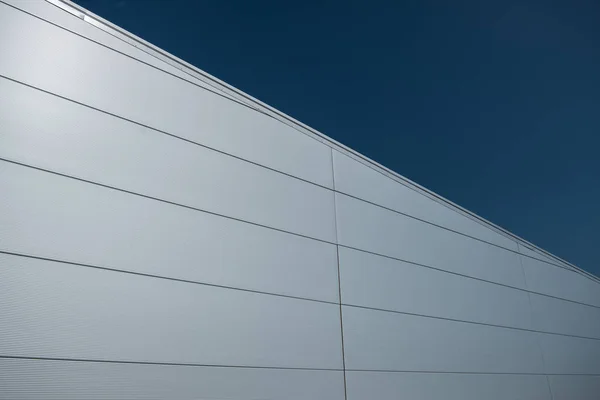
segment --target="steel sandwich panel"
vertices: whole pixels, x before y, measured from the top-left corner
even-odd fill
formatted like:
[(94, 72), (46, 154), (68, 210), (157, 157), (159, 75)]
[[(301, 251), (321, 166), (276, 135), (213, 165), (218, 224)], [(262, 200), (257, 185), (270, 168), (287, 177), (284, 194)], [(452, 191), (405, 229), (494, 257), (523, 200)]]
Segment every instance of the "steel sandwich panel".
[(342, 245), (440, 269), (519, 288), (524, 288), (523, 271), (516, 253), (451, 232), (338, 193), (336, 193), (336, 206), (338, 237), (338, 242)]
[(0, 250), (64, 261), (198, 282), (334, 302), (338, 300), (337, 257), (334, 245), (134, 195), (22, 166), (0, 161), (0, 186), (3, 190), (0, 206)]
[(439, 271), (408, 263), (351, 249), (340, 247), (339, 251), (342, 303), (348, 304), (430, 316), (527, 329), (532, 329), (530, 305), (527, 292)]
[(4, 4), (0, 4), (0, 44), (3, 49), (3, 56), (0, 60), (0, 74), (87, 105), (219, 150), (327, 187), (332, 187), (331, 151), (328, 146), (271, 117), (160, 71), (31, 16)]
[(10, 255), (0, 254), (0, 338), (0, 355), (5, 356), (162, 363), (226, 366), (340, 369), (342, 367), (339, 307), (335, 305), (214, 287)]
[(344, 348), (346, 368), (350, 370), (377, 370), (407, 372), (425, 372), (500, 373), (544, 373), (544, 367), (535, 332), (473, 324), (343, 306)]
[(331, 242), (335, 242), (334, 200), (332, 191), (223, 154), (215, 151), (180, 140), (64, 100), (11, 81), (0, 79), (0, 124), (2, 131), (0, 138), (0, 157), (187, 206)]

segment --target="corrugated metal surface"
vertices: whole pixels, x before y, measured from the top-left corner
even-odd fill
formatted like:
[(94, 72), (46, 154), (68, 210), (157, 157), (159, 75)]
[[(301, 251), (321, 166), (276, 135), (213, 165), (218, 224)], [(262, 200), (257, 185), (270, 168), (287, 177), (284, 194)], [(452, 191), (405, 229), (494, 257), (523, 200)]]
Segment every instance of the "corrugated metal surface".
[(0, 0), (0, 371), (0, 399), (109, 399), (126, 398), (221, 399), (501, 399), (596, 399), (600, 369), (600, 284), (571, 266), (439, 199), (246, 95), (103, 22), (62, 2)]

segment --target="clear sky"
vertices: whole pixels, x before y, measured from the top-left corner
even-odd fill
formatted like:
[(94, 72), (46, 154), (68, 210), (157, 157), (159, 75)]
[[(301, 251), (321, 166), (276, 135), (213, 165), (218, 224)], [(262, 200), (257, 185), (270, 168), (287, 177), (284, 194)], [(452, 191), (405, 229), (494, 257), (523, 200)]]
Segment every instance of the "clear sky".
[(381, 2), (374, 0), (353, 1), (103, 0), (75, 0), (82, 6), (311, 126), (422, 185), (551, 252), (600, 276), (600, 55), (600, 0), (520, 0), (456, 1), (400, 0)]

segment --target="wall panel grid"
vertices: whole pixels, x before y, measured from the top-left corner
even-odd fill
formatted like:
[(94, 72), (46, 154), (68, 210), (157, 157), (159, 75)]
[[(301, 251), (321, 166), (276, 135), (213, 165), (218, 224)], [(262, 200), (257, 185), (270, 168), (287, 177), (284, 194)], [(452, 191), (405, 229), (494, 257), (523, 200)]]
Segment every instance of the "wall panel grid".
[(67, 101), (8, 80), (0, 79), (0, 91), (5, 94), (0, 100), (0, 123), (3, 127), (3, 134), (0, 138), (0, 157), (52, 171), (144, 195), (192, 208), (223, 215), (330, 242), (334, 242), (333, 197), (330, 191), (234, 158), (227, 157), (217, 152), (182, 141)]
[(333, 245), (145, 198), (6, 162), (0, 162), (0, 186), (5, 189), (0, 207), (0, 250), (21, 254), (136, 273), (330, 302), (338, 302), (336, 249)]
[(0, 359), (0, 398), (14, 400), (77, 400), (86, 399), (109, 400), (162, 400), (166, 399), (181, 400), (275, 400), (279, 399), (302, 400), (310, 399), (319, 400), (343, 400), (343, 373), (338, 371), (316, 371), (239, 368), (212, 368), (208, 367), (137, 364), (103, 363), (46, 360)]
[(6, 356), (145, 362), (200, 365), (281, 367), (336, 370), (342, 368), (338, 305), (334, 305), (173, 281), (2, 254), (0, 260), (0, 313), (4, 319), (0, 331), (0, 354)]
[(104, 24), (98, 23), (93, 19), (85, 16), (80, 13), (74, 19), (74, 14), (66, 12), (62, 7), (69, 7), (58, 0), (53, 2), (47, 1), (33, 1), (3, 0), (2, 2), (63, 29), (94, 42), (111, 50), (117, 52), (160, 70), (165, 73), (176, 76), (190, 83), (215, 92), (234, 101), (241, 101), (234, 96), (225, 92), (220, 88), (203, 80), (198, 76), (168, 63), (157, 53), (155, 54), (148, 49), (129, 43), (127, 38), (107, 28)]
[(238, 91), (183, 66), (166, 55), (82, 11), (69, 2), (0, 0), (0, 231), (0, 399), (175, 399), (266, 400), (459, 399), (586, 400), (598, 398), (600, 367), (600, 285), (564, 263), (397, 180), (340, 145), (316, 134)]
[[(443, 227), (450, 229), (454, 229), (458, 232), (469, 235), (480, 240), (488, 241), (510, 249), (515, 249), (515, 242), (468, 218), (407, 188), (369, 168), (335, 151), (338, 160), (342, 160), (346, 159), (346, 161), (335, 161), (342, 164), (338, 169), (338, 181), (343, 189), (348, 179), (344, 176), (355, 175), (359, 178), (363, 178), (364, 173), (358, 173), (350, 168), (351, 173), (346, 172), (347, 168), (343, 167), (350, 162), (355, 164), (364, 170), (368, 170), (372, 174), (377, 175), (379, 180), (385, 181), (388, 183), (379, 185), (385, 191), (374, 192), (376, 197), (379, 196), (380, 200), (375, 202), (380, 205), (386, 203), (385, 196), (386, 192), (392, 187), (396, 190), (402, 190), (405, 194), (400, 196), (402, 202), (394, 201), (392, 207), (396, 209), (398, 204), (403, 204), (412, 210), (407, 214), (418, 218), (425, 215), (425, 220), (432, 223), (438, 223)], [(348, 187), (344, 190), (340, 189), (346, 193), (356, 192), (360, 192), (361, 179), (355, 179), (356, 184), (352, 187)], [(112, 39), (110, 42), (112, 47), (116, 46), (115, 38), (105, 33), (103, 40)], [(93, 35), (87, 31), (81, 37), (98, 36), (101, 32), (94, 31)], [(129, 46), (127, 50), (135, 52), (137, 57), (140, 50)], [(327, 169), (322, 167), (328, 162), (325, 160), (321, 166), (320, 170), (324, 173)], [(82, 21), (78, 21), (89, 30), (89, 25)], [(20, 6), (19, 3), (14, 3), (18, 7), (33, 8), (30, 6)], [(414, 207), (415, 200), (421, 203), (419, 206)], [(60, 20), (61, 24), (64, 25), (64, 15)], [(29, 10), (39, 14), (41, 10)], [(369, 198), (369, 194), (358, 197), (365, 198)], [(119, 41), (118, 44), (123, 47), (124, 43)], [(95, 71), (97, 76), (101, 74), (97, 71)], [(69, 26), (74, 22), (71, 19)], [(393, 199), (394, 195), (387, 197)], [(69, 85), (62, 85), (63, 88)], [(18, 64), (18, 59), (14, 64)], [(56, 15), (52, 18), (57, 19)], [(57, 9), (52, 11), (56, 13)], [(86, 104), (92, 104), (87, 101)], [(154, 58), (153, 62), (157, 62)], [(294, 137), (299, 135), (291, 135)]]
[[(288, 179), (267, 171), (261, 175), (261, 169), (252, 165), (248, 168), (240, 161), (226, 159), (201, 148), (191, 152), (191, 147), (166, 137), (151, 135), (142, 128), (91, 111), (45, 94), (9, 81), (0, 80), (2, 90), (12, 96), (1, 98), (0, 119), (6, 130), (0, 140), (0, 157), (10, 159), (72, 176), (81, 176), (95, 182), (117, 185), (136, 192), (176, 201), (184, 206), (195, 205), (204, 209), (225, 212), (231, 215), (247, 216), (247, 220), (253, 220), (287, 228), (291, 232), (304, 232), (317, 238), (322, 237), (327, 241), (335, 240), (332, 212), (333, 200), (324, 189)], [(116, 146), (115, 143), (128, 143), (140, 147), (133, 160), (128, 146)], [(321, 214), (318, 218), (298, 218), (298, 211)], [(215, 166), (221, 170), (234, 171), (218, 177), (210, 173)], [(93, 122), (89, 130), (82, 133), (77, 128), (85, 121)], [(189, 180), (204, 179), (198, 187), (187, 184)], [(185, 173), (192, 165), (195, 172), (187, 181)], [(44, 117), (37, 119), (26, 118), (34, 111)], [(198, 196), (199, 191), (208, 192), (211, 196)], [(124, 169), (132, 171), (129, 175), (119, 173)], [(532, 260), (527, 263), (537, 262), (547, 269), (547, 264)], [(264, 189), (254, 190), (263, 181)], [(38, 142), (39, 146), (31, 148), (32, 141)], [(157, 176), (161, 178), (159, 186), (155, 185)], [(118, 136), (111, 137), (111, 132), (119, 132)], [(198, 150), (203, 157), (197, 158)], [(293, 206), (298, 210), (290, 213)], [(72, 114), (72, 119), (63, 117)], [(244, 186), (249, 181), (253, 186)], [(170, 157), (161, 161), (168, 153)], [(130, 132), (140, 132), (130, 136)], [(174, 160), (172, 154), (178, 155)]]
[[(416, 218), (420, 218), (429, 223), (438, 224), (442, 227), (503, 247), (514, 250), (516, 246), (515, 242), (469, 218), (462, 215), (422, 195), (411, 189), (400, 184), (336, 151), (335, 152), (339, 186), (338, 190), (344, 193), (355, 195), (363, 200), (375, 199), (374, 203), (383, 206), (391, 203), (391, 208)], [(76, 32), (83, 38), (87, 38), (108, 47), (106, 49), (116, 49), (121, 53), (127, 55), (133, 60), (138, 60), (157, 68), (165, 68), (169, 65), (118, 39), (113, 36), (92, 27), (88, 24), (44, 2), (30, 2), (22, 3), (11, 0), (9, 4), (19, 9), (23, 9), (58, 25), (53, 28), (63, 27), (72, 31), (79, 30), (84, 32)], [(375, 178), (381, 190), (373, 192), (364, 191), (364, 180)], [(355, 182), (351, 185), (347, 185), (349, 181)], [(321, 167), (322, 172), (325, 164), (326, 160)], [(182, 72), (172, 67), (174, 71)], [(399, 203), (403, 206), (398, 209)], [(395, 190), (398, 194), (392, 194)], [(349, 180), (350, 175), (353, 179)]]
[[(184, 81), (131, 59), (22, 12), (0, 2), (0, 25), (4, 58), (0, 58), (0, 73), (4, 76), (42, 89), (104, 111), (188, 140), (199, 143), (331, 188), (330, 148), (269, 117)], [(62, 57), (56, 57), (56, 43), (60, 43)]]

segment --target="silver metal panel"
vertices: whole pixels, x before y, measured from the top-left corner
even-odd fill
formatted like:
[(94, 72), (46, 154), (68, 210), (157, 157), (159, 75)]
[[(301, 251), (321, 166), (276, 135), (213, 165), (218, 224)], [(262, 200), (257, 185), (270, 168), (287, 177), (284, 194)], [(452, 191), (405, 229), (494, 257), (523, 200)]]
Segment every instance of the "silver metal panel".
[(0, 157), (146, 195), (331, 242), (335, 242), (334, 200), (332, 191), (168, 136), (84, 107), (19, 84), (0, 78), (0, 124), (2, 131), (0, 138)]
[(521, 257), (525, 273), (528, 288), (533, 291), (600, 307), (600, 284), (578, 273), (547, 264), (547, 263), (526, 257)]
[(517, 251), (516, 242), (469, 218), (399, 183), (335, 150), (333, 156), (334, 160), (335, 188), (340, 191), (388, 208), (399, 212), (404, 213), (464, 234)]
[[(75, 32), (85, 37), (96, 41), (143, 61), (188, 80), (192, 79), (196, 83), (253, 107), (264, 109), (246, 95), (231, 87), (227, 86), (221, 81), (203, 71), (199, 72), (196, 68), (131, 34), (116, 28), (111, 23), (71, 2), (63, 0), (48, 0), (44, 1), (61, 9), (51, 13), (47, 8), (39, 6), (31, 8), (29, 4), (23, 6), (20, 1), (10, 0), (10, 3), (18, 7)], [(82, 24), (78, 24), (74, 19), (86, 21)], [(73, 16), (77, 18), (67, 19)], [(62, 14), (57, 13), (62, 10)], [(39, 1), (34, 3), (43, 3)]]
[(207, 365), (293, 367), (338, 369), (342, 367), (339, 308), (335, 305), (233, 290), (66, 264), (0, 254), (0, 338), (0, 355), (9, 356), (199, 364)]
[(545, 261), (549, 263), (557, 264), (558, 265), (559, 263), (540, 253), (528, 248), (523, 245), (519, 245), (519, 252), (524, 255), (526, 256), (535, 258), (539, 260)]
[(600, 376), (578, 376), (552, 375), (548, 377), (552, 390), (553, 400), (598, 400), (600, 392)]
[(0, 359), (0, 398), (32, 400), (120, 400), (127, 399), (162, 400), (166, 399), (181, 400), (243, 400), (254, 399), (275, 400), (279, 399), (302, 400), (310, 399), (319, 400), (344, 400), (342, 372), (334, 371), (286, 370), (268, 369), (129, 364), (9, 359)]
[(340, 244), (425, 265), (482, 279), (522, 288), (524, 284), (523, 272), (516, 253), (451, 232), (364, 202), (336, 192), (336, 202), (338, 238)]
[(519, 252), (524, 255), (530, 257), (536, 258), (536, 259), (544, 261), (550, 264), (571, 270), (573, 270), (573, 267), (568, 265), (560, 260), (553, 258), (543, 254), (539, 251), (530, 249), (524, 245), (519, 245)]
[(119, 36), (116, 32), (110, 34), (74, 15), (67, 12), (48, 1), (42, 0), (27, 1), (17, 0), (2, 0), (3, 2), (11, 5), (19, 9), (44, 19), (76, 33), (90, 39), (149, 64), (182, 78), (187, 80), (191, 80), (198, 85), (215, 90), (215, 88), (199, 80), (193, 78), (189, 75), (140, 49), (133, 46), (114, 36)]
[(329, 301), (338, 301), (337, 260), (335, 246), (321, 242), (153, 200), (5, 162), (0, 162), (0, 186), (3, 192), (0, 204), (0, 250), (175, 278)]
[(532, 328), (530, 306), (528, 296), (526, 292), (438, 271), (342, 247), (339, 249), (342, 302), (346, 304), (365, 306), (410, 313), (528, 329)]
[[(518, 250), (514, 241), (334, 150), (335, 189), (366, 201), (337, 194), (338, 232), (334, 232), (333, 193), (304, 181), (333, 188), (330, 148), (269, 117), (0, 3), (0, 74), (149, 126), (145, 127), (0, 78), (0, 157), (263, 225), (333, 242), (338, 234), (342, 301), (359, 306), (390, 309), (398, 313), (343, 307), (347, 377), (348, 400), (367, 399), (597, 399), (600, 366), (600, 341), (442, 320), (446, 318), (600, 338), (600, 309), (531, 294), (531, 308), (525, 292), (480, 281), (487, 280), (600, 307), (600, 285), (580, 275), (524, 256), (525, 282), (518, 255), (498, 247)], [(0, 356), (74, 358), (135, 362), (129, 363), (0, 358), (0, 398), (67, 398), (342, 399), (344, 382), (342, 371), (313, 370), (342, 368), (339, 306), (24, 257), (0, 254)], [(0, 250), (190, 281), (337, 303), (338, 299), (336, 246), (0, 161)], [(23, 2), (7, 1), (180, 77), (192, 79), (183, 72), (131, 46), (45, 2)], [(546, 262), (567, 265), (522, 245), (519, 252)], [(233, 155), (229, 156), (159, 133), (150, 126)], [(343, 247), (348, 246), (441, 269), (449, 273)], [(205, 366), (135, 364), (141, 362), (201, 364)], [(407, 371), (412, 373), (355, 371), (365, 369)], [(401, 313), (421, 314), (439, 318), (420, 317)]]
[(546, 334), (539, 334), (540, 338), (539, 342), (543, 352), (546, 368), (546, 372), (550, 374), (593, 374), (600, 375), (600, 341), (598, 340)]
[(462, 374), (401, 373), (391, 372), (347, 372), (346, 378), (348, 393), (347, 400), (396, 400), (400, 399), (421, 400), (470, 400), (551, 400), (545, 375), (506, 375)]
[(272, 118), (176, 78), (25, 14), (6, 5), (0, 3), (0, 45), (4, 51), (0, 62), (0, 74), (89, 105), (250, 160), (328, 187), (332, 186), (331, 152), (329, 147)]
[(535, 333), (518, 330), (434, 319), (344, 306), (343, 311), (345, 364), (347, 369), (366, 370), (453, 372), (524, 373), (543, 373), (543, 364)]
[(597, 308), (548, 297), (534, 294), (530, 294), (535, 329), (547, 332), (558, 333), (588, 337), (600, 339), (600, 308)]

